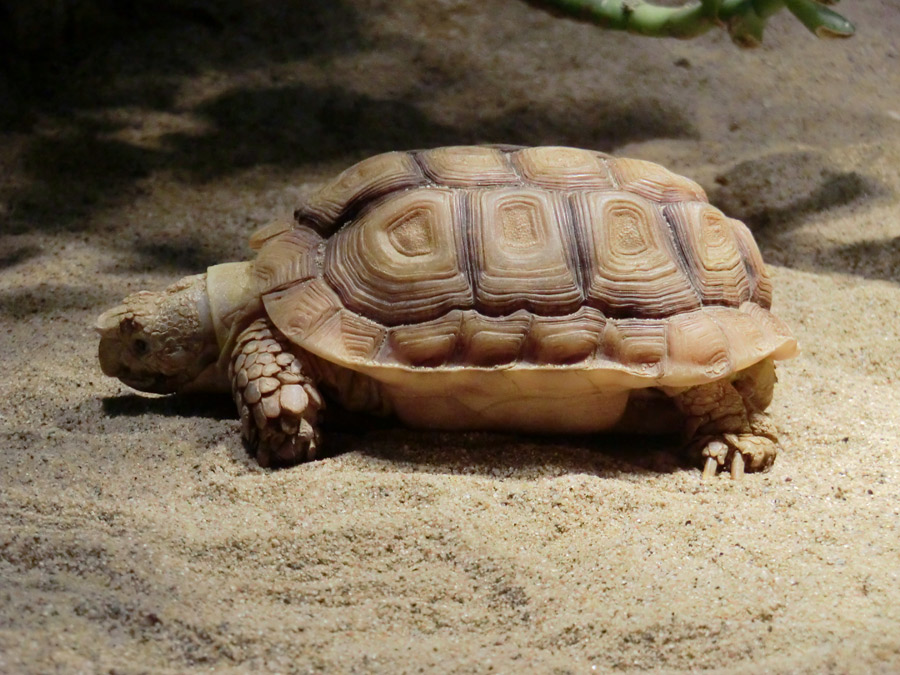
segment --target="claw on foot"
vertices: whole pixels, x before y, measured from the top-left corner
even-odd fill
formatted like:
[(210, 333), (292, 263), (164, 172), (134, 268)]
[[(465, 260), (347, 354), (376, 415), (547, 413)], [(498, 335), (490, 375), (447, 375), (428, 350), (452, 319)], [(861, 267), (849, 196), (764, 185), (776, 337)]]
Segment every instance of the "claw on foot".
[(287, 438), (277, 448), (257, 447), (257, 460), (260, 465), (265, 467), (272, 466), (287, 466), (315, 459), (317, 454), (317, 436), (311, 426), (306, 420), (302, 420), (299, 433)]
[(702, 476), (702, 480), (708, 480), (714, 478), (719, 467), (724, 465), (727, 461), (730, 449), (724, 442), (717, 440), (703, 440), (702, 455), (706, 457)]
[(736, 451), (733, 455), (730, 472), (733, 480), (740, 480), (744, 474), (744, 460), (742, 454)]
[(725, 378), (677, 391), (672, 396), (684, 416), (683, 436), (688, 444), (687, 451), (694, 458), (699, 458), (703, 465), (702, 478), (707, 481), (720, 470), (728, 470), (733, 479), (739, 480), (745, 472), (765, 471), (770, 468), (778, 452), (776, 428), (764, 411), (771, 401), (775, 375), (773, 359), (768, 358), (736, 374), (734, 378)]
[(715, 458), (711, 457), (707, 457), (705, 463), (704, 468), (702, 474), (701, 480), (706, 481), (711, 479), (715, 477), (718, 468), (718, 464)]
[(764, 471), (771, 467), (777, 453), (777, 444), (772, 439), (750, 434), (723, 434), (724, 441), (706, 438), (700, 442), (701, 454), (705, 458), (701, 480), (708, 480), (714, 477), (720, 467), (727, 467), (733, 480), (740, 480), (746, 471)]

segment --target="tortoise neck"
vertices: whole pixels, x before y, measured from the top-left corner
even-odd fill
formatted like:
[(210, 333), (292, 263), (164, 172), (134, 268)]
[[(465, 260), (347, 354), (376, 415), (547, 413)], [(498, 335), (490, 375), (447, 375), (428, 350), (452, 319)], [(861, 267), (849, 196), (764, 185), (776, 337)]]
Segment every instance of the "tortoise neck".
[(209, 311), (213, 330), (220, 349), (226, 344), (237, 320), (248, 315), (256, 315), (262, 307), (253, 274), (253, 264), (249, 262), (233, 262), (213, 266), (207, 269), (207, 292)]

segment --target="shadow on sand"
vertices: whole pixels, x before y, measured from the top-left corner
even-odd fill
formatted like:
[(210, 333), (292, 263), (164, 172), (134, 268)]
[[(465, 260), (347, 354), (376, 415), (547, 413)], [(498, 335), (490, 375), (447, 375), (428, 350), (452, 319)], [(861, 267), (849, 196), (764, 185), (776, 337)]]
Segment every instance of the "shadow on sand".
[[(179, 103), (191, 76), (218, 71), (248, 73), (291, 61), (322, 65), (362, 52), (394, 49), (399, 39), (405, 55), (428, 52), (411, 37), (370, 37), (361, 28), (364, 19), (345, 3), (324, 1), (250, 4), (234, 1), (184, 3), (173, 1), (153, 5), (134, 1), (116, 6), (88, 40), (76, 31), (65, 34), (41, 53), (5, 53), (5, 68), (0, 74), (1, 131), (31, 132), (15, 158), (24, 178), (0, 190), (6, 208), (0, 212), (0, 228), (4, 234), (84, 232), (96, 236), (95, 245), (132, 254), (124, 264), (127, 272), (194, 272), (233, 256), (235, 248), (218, 235), (178, 232), (136, 240), (124, 222), (119, 232), (90, 233), (92, 212), (133, 202), (142, 195), (141, 181), (159, 172), (171, 173), (186, 183), (210, 181), (256, 167), (295, 169), (331, 161), (353, 161), (381, 151), (466, 143), (562, 144), (612, 150), (621, 145), (659, 138), (697, 139), (697, 131), (676, 101), (623, 99), (612, 94), (595, 101), (572, 96), (564, 105), (537, 102), (509, 110), (459, 117), (453, 125), (434, 117), (429, 106), (435, 88), (471, 87), (480, 75), (469, 64), (446, 60), (433, 67), (436, 79), (395, 98), (381, 98), (331, 84), (301, 82), (279, 83), (275, 77), (249, 78), (253, 84), (227, 88), (192, 104)], [(724, 211), (749, 223), (765, 253), (784, 245), (775, 237), (822, 212), (878, 198), (886, 189), (867, 175), (835, 172), (817, 152), (805, 152), (772, 154), (737, 164), (719, 175), (711, 197)], [(895, 281), (900, 263), (897, 242), (871, 241), (811, 259), (787, 259), (784, 264), (829, 271), (848, 271), (847, 260), (860, 255), (873, 256), (884, 264), (848, 268)], [(0, 259), (0, 267), (16, 264), (34, 254), (34, 249), (22, 248)], [(149, 123), (163, 126), (151, 143), (134, 141)]]
[[(360, 451), (371, 458), (383, 461), (386, 471), (496, 476), (500, 473), (515, 475), (554, 472), (565, 475), (582, 473), (607, 476), (669, 473), (696, 468), (681, 452), (677, 437), (661, 436), (625, 437), (613, 434), (583, 435), (523, 436), (485, 432), (450, 432), (410, 430), (401, 426), (396, 420), (346, 412), (336, 406), (330, 406), (322, 422), (324, 458)], [(111, 418), (153, 415), (218, 420), (236, 419), (230, 396), (188, 395), (154, 396), (127, 394), (102, 399), (103, 414)]]

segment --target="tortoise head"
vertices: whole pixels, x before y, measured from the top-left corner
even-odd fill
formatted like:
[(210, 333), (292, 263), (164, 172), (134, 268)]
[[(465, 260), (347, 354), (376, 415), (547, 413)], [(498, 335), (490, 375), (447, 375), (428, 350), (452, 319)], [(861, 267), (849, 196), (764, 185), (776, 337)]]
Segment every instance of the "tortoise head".
[(132, 388), (152, 393), (168, 393), (188, 390), (218, 359), (219, 351), (210, 313), (206, 287), (206, 274), (184, 278), (161, 292), (142, 291), (126, 297), (121, 304), (102, 314), (95, 324), (100, 335), (99, 358), (103, 374), (117, 378)]

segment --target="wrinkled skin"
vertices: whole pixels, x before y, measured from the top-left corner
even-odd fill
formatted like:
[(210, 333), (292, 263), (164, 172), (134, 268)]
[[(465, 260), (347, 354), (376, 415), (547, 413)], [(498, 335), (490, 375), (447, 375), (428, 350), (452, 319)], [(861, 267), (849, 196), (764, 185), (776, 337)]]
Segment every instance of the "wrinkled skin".
[(104, 374), (117, 378), (132, 388), (151, 393), (168, 393), (218, 387), (204, 387), (204, 371), (214, 368), (219, 352), (209, 312), (206, 291), (206, 274), (184, 278), (160, 293), (141, 291), (125, 298), (122, 304), (106, 312), (98, 319), (96, 327), (100, 334), (99, 359)]

